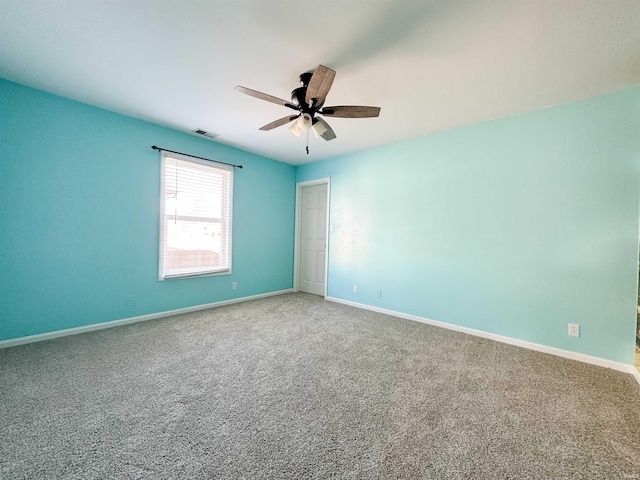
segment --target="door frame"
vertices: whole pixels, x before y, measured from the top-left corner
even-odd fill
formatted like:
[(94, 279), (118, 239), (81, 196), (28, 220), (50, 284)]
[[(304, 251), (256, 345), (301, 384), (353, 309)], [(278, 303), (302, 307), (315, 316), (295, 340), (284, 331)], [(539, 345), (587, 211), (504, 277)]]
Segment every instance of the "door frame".
[(331, 192), (330, 177), (327, 177), (318, 179), (300, 182), (296, 182), (296, 207), (295, 230), (294, 265), (294, 281), (293, 288), (295, 292), (299, 292), (299, 280), (301, 236), (301, 218), (302, 214), (301, 207), (301, 194), (304, 187), (326, 184), (327, 186), (326, 230), (325, 235), (326, 240), (325, 253), (325, 261), (324, 272), (325, 284), (323, 296), (326, 299), (328, 284), (328, 267), (329, 257), (328, 253), (330, 225), (329, 226), (330, 212), (330, 202)]

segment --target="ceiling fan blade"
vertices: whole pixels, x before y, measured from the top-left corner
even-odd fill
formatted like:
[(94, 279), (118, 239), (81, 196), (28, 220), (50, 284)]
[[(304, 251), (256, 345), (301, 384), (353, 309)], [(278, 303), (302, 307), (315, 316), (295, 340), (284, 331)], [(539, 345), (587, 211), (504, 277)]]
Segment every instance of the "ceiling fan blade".
[(363, 118), (378, 117), (381, 109), (380, 107), (364, 106), (332, 106), (323, 108), (320, 112), (322, 115), (335, 117), (350, 118)]
[(239, 85), (235, 87), (235, 90), (241, 93), (263, 100), (273, 103), (291, 108), (298, 111), (298, 108), (290, 102), (280, 98), (276, 97), (251, 89)]
[(336, 138), (336, 134), (326, 121), (319, 117), (316, 117), (315, 119), (317, 123), (320, 123), (327, 129), (319, 136), (328, 141)]
[(312, 99), (314, 99), (313, 106), (322, 105), (333, 83), (336, 73), (335, 71), (322, 65), (319, 65), (310, 80), (306, 92), (305, 101), (309, 106)]
[(287, 116), (274, 121), (261, 127), (259, 130), (266, 131), (273, 129), (286, 124), (298, 118), (300, 116), (298, 115), (290, 115), (292, 116)]

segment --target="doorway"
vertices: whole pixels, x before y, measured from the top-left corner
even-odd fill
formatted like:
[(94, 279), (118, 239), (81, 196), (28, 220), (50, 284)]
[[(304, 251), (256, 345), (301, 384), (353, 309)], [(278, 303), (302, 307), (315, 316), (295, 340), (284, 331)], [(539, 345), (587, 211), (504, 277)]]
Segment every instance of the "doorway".
[(330, 185), (329, 178), (297, 183), (296, 202), (297, 215), (296, 220), (296, 239), (294, 284), (296, 290), (326, 297), (327, 288), (328, 242), (328, 222)]

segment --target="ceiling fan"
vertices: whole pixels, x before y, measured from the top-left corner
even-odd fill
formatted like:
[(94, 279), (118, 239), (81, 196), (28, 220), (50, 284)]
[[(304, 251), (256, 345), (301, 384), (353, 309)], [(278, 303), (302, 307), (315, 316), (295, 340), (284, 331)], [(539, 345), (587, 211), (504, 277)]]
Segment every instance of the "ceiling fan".
[(318, 116), (349, 118), (360, 118), (379, 117), (380, 107), (366, 106), (337, 106), (323, 107), (325, 99), (333, 83), (336, 73), (335, 71), (323, 65), (319, 65), (315, 72), (307, 72), (300, 75), (301, 86), (293, 90), (291, 94), (291, 101), (286, 100), (238, 85), (234, 88), (242, 93), (295, 110), (299, 113), (286, 116), (262, 126), (260, 130), (267, 131), (289, 123), (295, 121), (289, 129), (293, 134), (299, 137), (303, 131), (312, 130), (316, 136), (328, 141), (336, 138), (334, 131), (324, 119)]

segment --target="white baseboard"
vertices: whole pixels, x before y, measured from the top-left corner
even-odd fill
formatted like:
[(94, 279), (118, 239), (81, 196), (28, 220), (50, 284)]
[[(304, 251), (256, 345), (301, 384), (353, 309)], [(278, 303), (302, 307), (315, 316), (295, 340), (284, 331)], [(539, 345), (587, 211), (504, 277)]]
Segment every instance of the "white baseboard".
[(167, 311), (160, 312), (122, 319), (55, 331), (0, 341), (0, 349), (42, 341), (48, 340), (60, 337), (79, 334), (134, 323), (166, 317), (186, 313), (229, 305), (272, 296), (293, 292), (293, 288), (277, 291), (244, 297), (188, 307)]
[(601, 358), (535, 343), (516, 339), (471, 328), (460, 326), (400, 312), (341, 299), (334, 297), (326, 296), (326, 300), (380, 313), (400, 318), (406, 319), (468, 334), (512, 345), (558, 356), (624, 372), (633, 375), (640, 385), (640, 373), (634, 366)]

